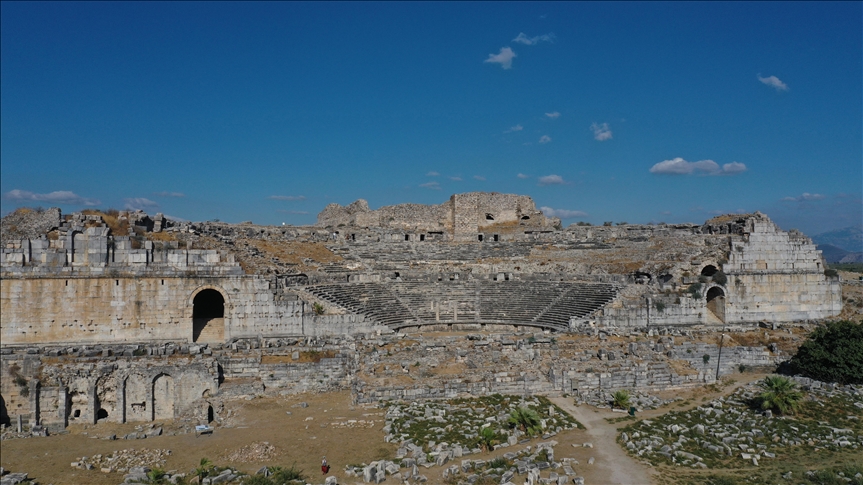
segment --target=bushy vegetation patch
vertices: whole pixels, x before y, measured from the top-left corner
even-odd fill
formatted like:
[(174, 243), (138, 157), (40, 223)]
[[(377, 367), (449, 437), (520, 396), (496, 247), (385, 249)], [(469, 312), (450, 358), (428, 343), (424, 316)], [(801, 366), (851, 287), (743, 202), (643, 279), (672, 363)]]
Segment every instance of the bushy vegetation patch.
[(863, 384), (863, 324), (846, 321), (829, 322), (825, 325), (814, 330), (792, 358), (789, 365), (791, 371), (820, 381), (835, 382), (842, 384)]

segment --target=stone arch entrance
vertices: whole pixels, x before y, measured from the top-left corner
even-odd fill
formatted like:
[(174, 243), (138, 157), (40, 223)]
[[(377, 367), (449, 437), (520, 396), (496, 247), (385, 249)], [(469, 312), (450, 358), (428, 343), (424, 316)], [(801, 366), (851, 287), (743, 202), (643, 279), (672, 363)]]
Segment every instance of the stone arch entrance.
[(174, 403), (175, 405), (174, 379), (170, 375), (164, 374), (159, 374), (153, 381), (153, 387), (152, 392), (153, 404), (152, 408), (153, 412), (152, 420), (164, 419), (165, 420), (174, 418)]
[(193, 322), (193, 330), (192, 341), (196, 342), (215, 343), (224, 341), (224, 328), (225, 298), (221, 292), (213, 288), (205, 288), (200, 291), (194, 296), (192, 304), (193, 306), (192, 318)]
[(712, 313), (722, 322), (725, 323), (725, 292), (720, 286), (714, 286), (709, 288), (706, 294), (706, 305), (708, 309)]
[(716, 266), (712, 265), (706, 265), (701, 271), (701, 275), (708, 277), (712, 277), (718, 270)]

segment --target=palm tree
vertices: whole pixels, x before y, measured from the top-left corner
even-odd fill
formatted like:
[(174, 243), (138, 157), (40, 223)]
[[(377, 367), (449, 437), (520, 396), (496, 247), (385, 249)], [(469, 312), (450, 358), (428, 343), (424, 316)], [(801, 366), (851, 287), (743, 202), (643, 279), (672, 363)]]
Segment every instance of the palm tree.
[(616, 407), (622, 409), (627, 409), (630, 404), (630, 394), (625, 390), (618, 390), (612, 394), (612, 398), (613, 402), (612, 405), (612, 409)]
[(209, 476), (210, 471), (211, 471), (213, 466), (212, 461), (205, 457), (200, 459), (199, 466), (195, 469), (194, 474), (195, 476), (199, 477), (199, 481), (202, 481), (205, 477)]
[(164, 478), (166, 474), (164, 470), (158, 467), (155, 467), (147, 473), (147, 483), (153, 485), (160, 485), (164, 483)]
[(493, 447), (496, 441), (496, 434), (490, 427), (486, 427), (481, 430), (479, 434), (479, 439), (478, 443), (480, 447), (483, 451), (490, 451)]
[(523, 407), (519, 407), (511, 412), (508, 422), (510, 427), (515, 427), (519, 429), (529, 436), (538, 433), (540, 429), (541, 420), (539, 414), (535, 411), (529, 408)]
[(788, 378), (781, 376), (767, 376), (759, 385), (764, 391), (759, 397), (760, 403), (760, 407), (765, 410), (769, 409), (774, 410), (781, 414), (790, 414), (798, 408), (803, 397), (803, 393), (797, 389), (796, 384)]

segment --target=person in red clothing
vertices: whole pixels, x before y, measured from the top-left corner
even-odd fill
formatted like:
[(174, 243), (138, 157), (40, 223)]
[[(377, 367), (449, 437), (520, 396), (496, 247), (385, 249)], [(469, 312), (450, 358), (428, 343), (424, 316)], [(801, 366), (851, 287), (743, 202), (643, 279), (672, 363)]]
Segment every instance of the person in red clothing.
[(330, 468), (327, 461), (325, 455), (322, 460), (321, 468), (323, 476), (327, 474)]

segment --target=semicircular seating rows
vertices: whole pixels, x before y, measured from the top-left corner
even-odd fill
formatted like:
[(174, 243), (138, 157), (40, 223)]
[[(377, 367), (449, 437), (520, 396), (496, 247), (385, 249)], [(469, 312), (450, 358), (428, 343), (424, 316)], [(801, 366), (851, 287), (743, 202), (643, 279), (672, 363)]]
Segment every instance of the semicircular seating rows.
[(616, 297), (617, 289), (613, 284), (597, 283), (521, 281), (444, 281), (436, 282), (353, 283), (309, 286), (304, 289), (319, 298), (353, 313), (361, 314), (371, 320), (394, 329), (413, 326), (459, 323), (483, 323), (533, 326), (561, 331), (569, 330), (570, 317), (583, 318), (600, 309)]

